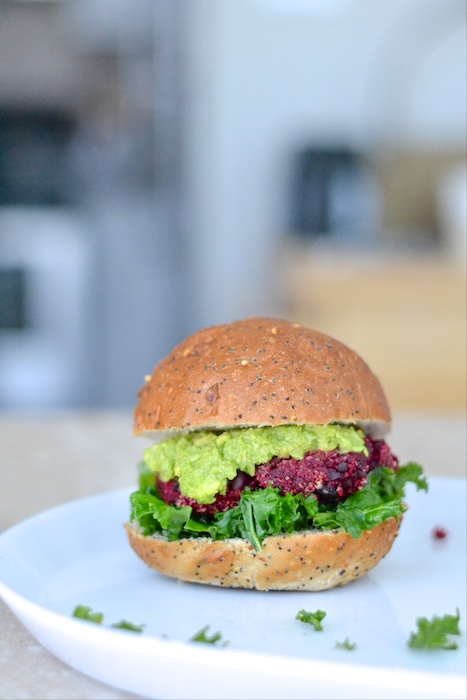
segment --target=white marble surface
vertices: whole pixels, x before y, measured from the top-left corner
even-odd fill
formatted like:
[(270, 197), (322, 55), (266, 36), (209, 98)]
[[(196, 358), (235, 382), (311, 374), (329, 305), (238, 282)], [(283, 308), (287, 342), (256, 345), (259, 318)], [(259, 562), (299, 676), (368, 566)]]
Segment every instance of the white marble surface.
[[(1, 474), (0, 495), (0, 531), (32, 515), (57, 504), (96, 493), (104, 492), (136, 483), (136, 466), (147, 443), (144, 439), (132, 437), (132, 413), (67, 413), (40, 417), (0, 415)], [(0, 604), (0, 698), (15, 700), (28, 698), (42, 700), (67, 699), (128, 699), (136, 696), (99, 683), (73, 670), (47, 652), (29, 633), (2, 602)], [(402, 462), (412, 460), (422, 463), (427, 474), (458, 477), (466, 477), (466, 418), (464, 414), (399, 414), (394, 417), (392, 432), (388, 441)]]

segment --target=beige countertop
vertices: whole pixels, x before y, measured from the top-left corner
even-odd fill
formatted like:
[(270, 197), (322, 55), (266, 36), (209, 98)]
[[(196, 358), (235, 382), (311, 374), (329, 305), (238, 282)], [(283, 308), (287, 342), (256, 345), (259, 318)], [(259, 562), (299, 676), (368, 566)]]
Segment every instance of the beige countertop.
[[(117, 413), (67, 413), (37, 417), (0, 414), (1, 475), (0, 494), (0, 532), (22, 520), (57, 504), (94, 494), (136, 484), (136, 466), (147, 443), (144, 439), (133, 438), (131, 413)], [(101, 684), (70, 668), (47, 652), (29, 633), (4, 604), (0, 601), (0, 698), (16, 699), (124, 699), (138, 696)], [(388, 441), (402, 462), (412, 460), (420, 462), (428, 475), (466, 478), (466, 418), (464, 413), (440, 414), (396, 414)]]

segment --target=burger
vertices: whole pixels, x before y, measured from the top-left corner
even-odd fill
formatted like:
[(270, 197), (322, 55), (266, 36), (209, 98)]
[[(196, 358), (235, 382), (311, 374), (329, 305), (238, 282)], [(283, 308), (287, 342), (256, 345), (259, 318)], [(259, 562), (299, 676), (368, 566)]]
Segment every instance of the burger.
[(139, 489), (130, 495), (130, 519), (125, 525), (131, 547), (147, 565), (163, 574), (180, 580), (218, 586), (267, 590), (323, 590), (349, 583), (372, 569), (392, 548), (406, 510), (404, 487), (411, 481), (418, 489), (428, 489), (421, 466), (412, 462), (401, 466), (385, 440), (390, 427), (390, 410), (380, 382), (359, 355), (337, 340), (299, 324), (275, 318), (251, 318), (204, 329), (183, 340), (146, 378), (134, 415), (134, 433), (149, 439), (139, 471)]

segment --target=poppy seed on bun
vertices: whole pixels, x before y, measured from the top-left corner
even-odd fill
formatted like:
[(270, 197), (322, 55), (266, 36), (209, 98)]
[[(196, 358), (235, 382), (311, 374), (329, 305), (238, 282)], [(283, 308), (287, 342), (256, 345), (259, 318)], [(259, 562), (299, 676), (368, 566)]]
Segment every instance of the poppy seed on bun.
[(136, 554), (150, 567), (170, 577), (189, 582), (200, 583), (229, 588), (247, 588), (261, 590), (287, 590), (320, 591), (348, 584), (369, 572), (387, 555), (397, 537), (402, 519), (391, 518), (383, 522), (357, 539), (344, 532), (311, 530), (303, 532), (272, 536), (265, 539), (260, 553), (256, 552), (248, 540), (234, 538), (215, 541), (209, 538), (193, 538), (170, 541), (158, 535), (144, 536), (136, 523), (127, 523), (126, 528), (130, 543)]
[(340, 423), (361, 426), (370, 437), (381, 438), (388, 432), (391, 420), (389, 407), (379, 380), (360, 356), (342, 343), (326, 335), (296, 323), (274, 318), (252, 318), (201, 330), (183, 341), (164, 359), (158, 364), (139, 393), (139, 402), (135, 411), (134, 430), (137, 435), (198, 430), (221, 430), (236, 427), (320, 424)]

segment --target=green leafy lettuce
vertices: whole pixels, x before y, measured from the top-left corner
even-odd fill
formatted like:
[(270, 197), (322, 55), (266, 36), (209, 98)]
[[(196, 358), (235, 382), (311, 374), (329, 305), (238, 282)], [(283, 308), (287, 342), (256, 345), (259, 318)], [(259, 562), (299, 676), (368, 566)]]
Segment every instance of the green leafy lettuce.
[(144, 535), (160, 533), (172, 541), (185, 537), (208, 536), (215, 540), (238, 537), (249, 540), (258, 552), (261, 548), (262, 542), (267, 536), (288, 533), (313, 528), (330, 530), (343, 529), (356, 539), (366, 530), (371, 529), (390, 517), (399, 517), (406, 509), (403, 499), (405, 486), (410, 482), (420, 489), (427, 490), (428, 486), (421, 467), (414, 463), (409, 463), (396, 471), (385, 467), (380, 467), (369, 474), (368, 482), (362, 489), (336, 505), (323, 505), (312, 495), (305, 497), (301, 494), (291, 494), (281, 495), (278, 489), (270, 487), (253, 491), (245, 489), (238, 505), (211, 518), (198, 515), (194, 518), (191, 506), (178, 507), (165, 503), (160, 497), (156, 489), (147, 485), (130, 495), (131, 520), (139, 522)]
[(124, 619), (111, 625), (113, 628), (122, 629), (138, 633), (142, 633), (145, 627), (145, 624), (136, 624)]
[(414, 463), (409, 463), (395, 471), (386, 467), (381, 467), (369, 473), (367, 483), (365, 487), (351, 495), (347, 500), (340, 502), (335, 510), (328, 509), (322, 510), (314, 518), (314, 526), (320, 529), (343, 529), (353, 537), (357, 538), (366, 530), (370, 530), (386, 519), (400, 516), (404, 512), (406, 507), (403, 501), (405, 485), (410, 482), (414, 483), (418, 490), (427, 490), (428, 486), (421, 467)]
[[(90, 606), (79, 604), (73, 609), (72, 616), (77, 618), (98, 624), (102, 624), (104, 621), (104, 615), (102, 612), (94, 611)], [(120, 621), (112, 624), (111, 627), (119, 629), (122, 629), (140, 633), (143, 632), (145, 625), (137, 625), (127, 620), (123, 619)]]
[(312, 625), (316, 631), (323, 631), (322, 621), (326, 616), (326, 612), (322, 610), (317, 610), (313, 612), (302, 609), (296, 613), (295, 619), (308, 624)]
[(349, 651), (356, 649), (357, 645), (356, 643), (351, 641), (347, 636), (342, 642), (338, 641), (336, 641), (335, 646), (336, 649), (343, 649)]
[(210, 635), (208, 633), (209, 627), (211, 626), (207, 625), (204, 627), (191, 637), (189, 641), (214, 645), (218, 645), (222, 642), (221, 646), (227, 646), (229, 641), (223, 640), (223, 636), (221, 632), (216, 632)]
[(94, 611), (90, 607), (85, 605), (80, 604), (75, 607), (73, 611), (72, 616), (80, 619), (99, 624), (103, 623), (104, 616), (102, 612)]
[(410, 648), (417, 649), (435, 649), (454, 650), (458, 648), (458, 644), (450, 638), (453, 635), (460, 635), (459, 623), (460, 617), (458, 608), (455, 615), (446, 614), (440, 617), (435, 615), (430, 621), (425, 617), (417, 618), (416, 622), (417, 626), (417, 632), (412, 632), (407, 643)]

